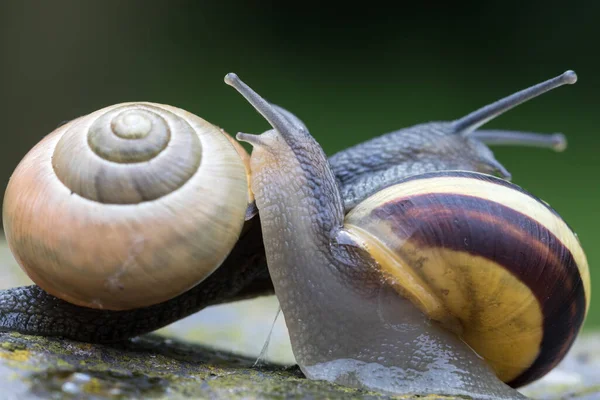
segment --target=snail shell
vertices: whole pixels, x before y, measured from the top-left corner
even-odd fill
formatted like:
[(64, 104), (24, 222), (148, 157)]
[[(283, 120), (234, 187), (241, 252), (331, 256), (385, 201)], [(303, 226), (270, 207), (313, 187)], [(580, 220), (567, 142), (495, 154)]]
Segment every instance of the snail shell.
[(450, 171), (419, 175), (383, 190), (362, 202), (346, 216), (346, 227), (360, 238), (393, 286), (429, 317), (450, 329), (486, 360), (500, 379), (514, 387), (522, 386), (544, 375), (563, 359), (581, 329), (589, 307), (591, 290), (588, 262), (577, 237), (560, 216), (545, 203), (513, 184), (491, 176), (470, 172)]
[(198, 284), (214, 271), (227, 256), (239, 237), (251, 199), (248, 189), (248, 154), (219, 128), (188, 112), (168, 105), (141, 102), (112, 105), (67, 123), (48, 135), (25, 156), (12, 175), (5, 193), (3, 208), (4, 228), (8, 243), (17, 261), (35, 283), (51, 294), (77, 305), (114, 310), (138, 308), (166, 301)]

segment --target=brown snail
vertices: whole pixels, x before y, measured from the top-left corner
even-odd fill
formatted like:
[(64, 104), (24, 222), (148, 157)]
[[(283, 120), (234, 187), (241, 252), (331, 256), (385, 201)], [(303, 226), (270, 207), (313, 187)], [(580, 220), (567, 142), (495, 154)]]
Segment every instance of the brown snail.
[[(541, 377), (563, 358), (583, 324), (590, 302), (590, 278), (586, 257), (575, 234), (553, 209), (517, 186), (482, 173), (449, 171), (412, 176), (375, 192), (345, 215), (343, 198), (324, 152), (305, 127), (291, 121), (231, 73), (224, 80), (240, 92), (273, 128), (260, 135), (240, 133), (236, 137), (253, 145), (251, 157), (252, 188), (261, 219), (268, 267), (287, 325), (295, 358), (306, 377), (391, 393), (437, 393), (494, 399), (522, 397), (509, 386), (519, 387)], [(561, 79), (575, 80), (574, 73), (568, 71)]]
[(77, 305), (115, 310), (138, 308), (169, 300), (201, 282), (221, 264), (240, 236), (249, 202), (248, 186), (242, 148), (234, 146), (219, 129), (196, 116), (174, 107), (148, 103), (136, 103), (111, 106), (65, 124), (39, 143), (15, 171), (6, 191), (4, 202), (4, 221), (7, 240), (17, 260), (34, 282), (49, 293)]
[[(228, 135), (205, 121), (177, 108), (148, 103), (130, 103), (109, 107), (66, 124), (47, 137), (26, 156), (11, 178), (3, 206), (6, 236), (19, 262), (39, 285), (51, 285), (46, 290), (67, 301), (46, 294), (36, 286), (0, 291), (0, 329), (48, 335), (59, 335), (87, 341), (112, 341), (151, 331), (214, 303), (268, 293), (273, 290), (265, 268), (262, 231), (269, 232), (268, 206), (257, 215), (248, 188), (247, 154)], [(526, 100), (565, 83), (573, 83), (575, 75), (571, 72), (518, 93), (453, 122), (425, 124), (391, 133), (340, 152), (330, 159), (331, 171), (323, 166), (321, 150), (307, 133), (306, 125), (292, 114), (253, 95), (259, 109), (280, 121), (278, 127), (302, 131), (311, 150), (306, 160), (306, 169), (323, 169), (329, 184), (333, 177), (343, 196), (332, 199), (329, 192), (314, 203), (324, 206), (326, 219), (339, 217), (339, 213), (358, 218), (364, 205), (413, 176), (418, 181), (437, 178), (447, 182), (463, 179), (476, 188), (484, 184), (502, 186), (497, 179), (473, 184), (476, 176), (430, 176), (427, 172), (461, 170), (509, 175), (495, 159), (484, 143), (506, 142), (547, 146), (557, 138), (524, 133), (475, 130), (494, 116)], [(517, 386), (544, 374), (565, 354), (582, 324), (589, 302), (589, 278), (584, 256), (576, 260), (585, 301), (576, 308), (580, 320), (575, 319), (561, 335), (562, 347), (542, 363), (543, 368), (514, 370), (502, 378)], [(402, 295), (417, 302), (416, 316), (425, 315), (449, 329), (449, 335), (462, 334), (460, 317), (445, 314), (450, 306), (435, 301), (435, 295), (417, 296), (422, 290), (418, 286), (405, 288), (393, 278), (390, 287), (401, 288)], [(228, 172), (215, 171), (219, 183), (209, 180), (208, 190), (223, 190), (224, 196), (209, 204), (220, 212), (216, 217), (203, 208), (202, 185), (194, 183), (201, 170), (213, 171), (206, 163), (214, 155), (218, 165), (232, 169)], [(362, 247), (355, 245), (360, 231), (345, 230), (343, 235), (336, 237), (336, 248), (348, 248), (338, 253), (348, 262), (363, 262)], [(114, 133), (110, 140), (132, 146), (117, 152), (116, 159), (87, 170), (104, 155), (113, 158), (112, 151), (100, 141), (107, 130)], [(71, 273), (55, 279), (54, 272), (64, 267), (81, 269), (85, 264), (96, 271), (74, 281), (73, 293), (65, 283)], [(157, 167), (153, 157), (165, 162), (166, 178), (158, 177), (159, 168), (142, 178), (132, 172), (146, 165)], [(296, 358), (309, 377), (319, 376), (319, 370), (308, 370), (305, 355), (312, 352), (296, 345)], [(50, 188), (48, 182), (57, 183), (64, 200), (43, 197), (36, 190)], [(72, 205), (106, 207), (94, 214), (99, 220), (88, 218), (90, 211), (71, 215)], [(182, 265), (188, 269), (178, 273), (182, 280), (153, 276), (154, 271), (165, 272)], [(191, 135), (170, 142), (150, 131), (148, 125), (168, 133), (169, 140), (179, 137), (179, 128)], [(168, 221), (152, 206), (161, 206), (166, 215), (185, 214), (183, 220)], [(143, 231), (142, 222), (135, 213), (138, 209), (149, 218), (149, 231)], [(481, 367), (482, 376), (496, 388), (494, 374)], [(203, 226), (188, 213), (191, 209), (210, 222)], [(277, 241), (269, 235), (263, 237), (268, 252)], [(382, 241), (375, 230), (360, 240)], [(217, 252), (204, 242), (204, 238), (224, 246)], [(207, 250), (214, 262), (200, 269), (196, 262), (205, 263)], [(277, 129), (264, 137), (281, 142)], [(176, 157), (166, 159), (178, 142), (183, 153), (172, 152)], [(229, 236), (212, 236), (226, 225)], [(81, 250), (85, 245), (97, 253), (91, 257)], [(128, 230), (122, 236), (114, 231), (120, 224)], [(129, 280), (126, 275), (137, 268), (142, 272)], [(250, 179), (264, 196), (263, 183)], [(213, 227), (223, 217), (229, 218), (223, 226)], [(202, 130), (216, 135), (210, 139), (203, 138)], [(373, 264), (386, 264), (372, 254)], [(89, 144), (99, 147), (95, 152), (85, 147)], [(277, 294), (286, 304), (286, 292)], [(44, 238), (58, 246), (52, 247), (43, 242)], [(125, 168), (113, 174), (112, 166)], [(415, 387), (429, 390), (421, 381)], [(314, 174), (320, 186), (322, 174)], [(509, 185), (509, 193), (521, 192)], [(122, 250), (113, 253), (112, 243)], [(278, 260), (269, 264), (272, 272)], [(77, 174), (69, 176), (72, 165)], [(146, 290), (137, 294), (135, 286)], [(74, 137), (76, 146), (66, 140)], [(523, 194), (524, 202), (533, 197)], [(159, 236), (166, 231), (174, 236)], [(307, 227), (299, 223), (299, 232)], [(42, 230), (35, 224), (47, 224)], [(205, 152), (216, 147), (219, 152)], [(94, 162), (85, 161), (88, 154)], [(242, 92), (251, 93), (247, 87)]]

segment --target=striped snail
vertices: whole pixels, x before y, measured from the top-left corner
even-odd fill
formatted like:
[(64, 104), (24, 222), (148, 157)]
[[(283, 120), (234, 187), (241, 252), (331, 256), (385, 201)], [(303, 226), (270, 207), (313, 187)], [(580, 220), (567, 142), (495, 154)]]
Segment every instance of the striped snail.
[[(254, 178), (267, 175), (259, 160), (268, 152), (253, 150), (253, 168), (248, 164), (248, 155), (226, 132), (196, 116), (175, 107), (151, 103), (125, 103), (106, 108), (64, 124), (34, 147), (15, 170), (6, 192), (3, 207), (5, 234), (16, 259), (38, 285), (0, 291), (0, 329), (47, 335), (57, 335), (90, 342), (114, 341), (152, 331), (210, 305), (274, 292), (270, 275), (279, 270), (286, 252), (272, 252), (279, 240), (272, 208), (265, 206), (267, 186), (277, 194), (279, 186)], [(436, 171), (462, 170), (510, 176), (484, 144), (507, 143), (562, 147), (565, 138), (516, 132), (477, 130), (480, 126), (502, 112), (555, 87), (575, 81), (574, 73), (570, 72), (513, 95), (453, 122), (423, 124), (388, 134), (343, 151), (323, 162), (322, 150), (308, 134), (305, 124), (285, 109), (265, 102), (231, 75), (229, 80), (278, 126), (260, 138), (284, 144), (288, 128), (302, 133), (300, 143), (309, 146), (304, 171), (290, 170), (291, 175), (302, 171), (294, 181), (313, 194), (324, 185), (332, 189), (317, 199), (306, 198), (302, 200), (324, 208), (312, 210), (325, 218), (293, 220), (301, 215), (281, 213), (282, 219), (298, 221), (297, 232), (315, 232), (322, 239), (333, 232), (307, 231), (307, 222), (316, 228), (339, 220), (340, 214), (360, 221), (366, 203), (408, 183), (463, 180), (465, 188), (504, 187), (508, 198), (531, 202), (534, 212), (551, 212), (515, 187), (489, 177), (473, 185), (479, 175), (435, 175)], [(364, 274), (366, 288), (354, 287), (355, 280), (337, 279), (328, 290), (348, 284), (341, 293), (370, 292), (369, 286), (385, 281), (394, 304), (401, 303), (415, 319), (423, 318), (418, 328), (428, 330), (426, 321), (433, 320), (458, 352), (473, 357), (455, 337), (463, 337), (461, 316), (446, 314), (450, 306), (439, 301), (438, 294), (421, 292), (428, 282), (408, 270), (408, 280), (418, 279), (424, 287), (408, 286), (389, 275), (393, 271), (376, 269), (390, 253), (383, 250), (367, 255), (368, 243), (386, 243), (373, 231), (363, 231), (357, 221), (357, 229), (341, 229), (331, 247), (344, 265), (366, 262), (375, 269)], [(531, 348), (524, 362), (532, 362), (515, 373), (515, 367), (501, 378), (517, 387), (544, 374), (563, 357), (580, 327), (589, 305), (589, 279), (585, 257), (581, 251), (574, 263), (585, 305), (577, 304), (577, 314), (559, 339), (560, 349), (531, 361)], [(299, 288), (291, 287), (291, 293), (281, 292), (279, 277), (273, 281), (290, 329), (297, 359), (308, 377), (329, 378), (310, 364), (323, 342), (299, 339), (292, 318)], [(522, 291), (514, 290), (534, 302), (530, 283), (519, 278), (514, 282)], [(481, 374), (496, 388), (494, 374), (474, 361), (477, 366), (467, 372)], [(297, 166), (297, 154), (284, 146), (281, 153), (292, 166)], [(553, 212), (560, 235), (573, 235)], [(313, 329), (318, 321), (328, 333), (326, 321), (320, 318), (307, 324)], [(253, 199), (254, 192), (261, 194), (258, 215)], [(206, 200), (205, 191), (214, 191), (222, 197)], [(400, 301), (394, 288), (401, 292), (401, 297), (411, 299), (410, 307)], [(545, 330), (539, 325), (537, 340), (546, 340)], [(538, 322), (546, 316), (545, 308), (535, 316)], [(263, 141), (243, 135), (239, 138), (256, 143)], [(416, 387), (430, 389), (422, 381), (414, 380)], [(306, 204), (293, 204), (301, 214)], [(393, 323), (399, 316), (383, 316)], [(317, 173), (304, 185), (310, 171)]]
[[(485, 174), (459, 171), (435, 172), (409, 177), (374, 192), (345, 214), (342, 196), (325, 154), (306, 128), (283, 115), (233, 74), (227, 74), (225, 81), (239, 91), (273, 128), (258, 136), (240, 132), (236, 138), (251, 144), (251, 186), (260, 215), (269, 272), (286, 321), (296, 361), (307, 377), (390, 393), (465, 395), (493, 399), (522, 397), (513, 389), (543, 376), (565, 356), (584, 321), (590, 302), (590, 279), (586, 257), (575, 234), (552, 208), (517, 186)], [(571, 72), (562, 78), (575, 79)]]

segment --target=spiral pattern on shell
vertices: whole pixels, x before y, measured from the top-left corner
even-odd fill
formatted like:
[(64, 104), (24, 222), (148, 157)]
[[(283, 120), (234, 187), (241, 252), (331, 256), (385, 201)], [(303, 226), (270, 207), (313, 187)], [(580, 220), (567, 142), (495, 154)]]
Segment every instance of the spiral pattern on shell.
[(247, 154), (222, 130), (197, 116), (172, 106), (150, 103), (124, 103), (107, 107), (69, 122), (48, 135), (29, 152), (13, 173), (5, 194), (3, 213), (6, 236), (15, 258), (35, 283), (51, 294), (78, 305), (116, 310), (143, 307), (173, 298), (201, 282), (219, 266), (237, 242), (244, 223), (249, 200), (247, 170)]
[[(86, 118), (76, 121), (64, 134), (58, 143), (54, 152), (53, 165), (58, 178), (70, 189), (83, 197), (104, 203), (133, 204), (156, 199), (181, 187), (197, 171), (202, 155), (202, 146), (197, 134), (189, 122), (167, 109), (148, 104), (137, 104), (136, 106), (122, 105), (108, 110), (94, 118)], [(87, 135), (79, 134), (87, 131)]]

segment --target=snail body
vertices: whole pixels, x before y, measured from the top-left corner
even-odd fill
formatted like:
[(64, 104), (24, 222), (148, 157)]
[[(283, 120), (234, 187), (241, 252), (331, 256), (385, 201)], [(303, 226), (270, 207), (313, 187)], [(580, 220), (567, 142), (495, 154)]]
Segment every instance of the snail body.
[[(253, 145), (251, 157), (252, 188), (261, 219), (268, 268), (289, 331), (293, 352), (302, 371), (310, 378), (391, 393), (468, 395), (483, 399), (523, 398), (514, 388), (529, 383), (551, 370), (565, 355), (582, 326), (589, 306), (590, 282), (587, 260), (576, 236), (553, 209), (515, 185), (482, 173), (451, 171), (416, 175), (379, 189), (346, 213), (337, 180), (323, 151), (305, 127), (287, 118), (231, 73), (225, 78), (274, 128), (260, 135), (240, 133), (236, 137)], [(561, 79), (573, 80), (569, 72)]]

